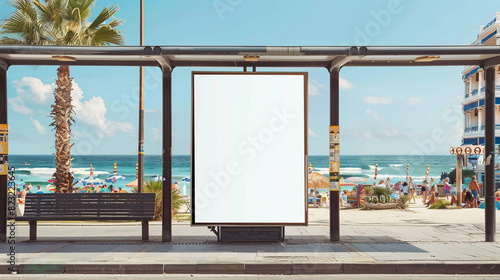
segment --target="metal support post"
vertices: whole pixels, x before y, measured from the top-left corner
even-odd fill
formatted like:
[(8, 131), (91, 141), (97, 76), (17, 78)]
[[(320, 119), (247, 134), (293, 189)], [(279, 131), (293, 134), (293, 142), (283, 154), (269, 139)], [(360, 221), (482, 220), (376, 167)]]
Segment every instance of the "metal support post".
[[(330, 241), (340, 241), (340, 217), (339, 194), (338, 169), (337, 171), (338, 166), (336, 167), (337, 175), (332, 175), (332, 163), (330, 159), (330, 207), (329, 209), (330, 213)], [(337, 127), (338, 129), (339, 123), (339, 69), (333, 69), (330, 73), (330, 127)], [(337, 184), (336, 188), (332, 188), (332, 184), (336, 184)], [(332, 137), (332, 131), (330, 131), (330, 137)], [(331, 153), (332, 147), (330, 147), (330, 152)], [(339, 152), (338, 148), (335, 152)], [(330, 154), (330, 158), (333, 156)]]
[(163, 145), (162, 152), (162, 199), (163, 203), (162, 227), (162, 242), (171, 242), (172, 238), (172, 220), (171, 216), (172, 196), (171, 188), (172, 174), (172, 72), (164, 68), (162, 77), (163, 81), (162, 102), (163, 106), (162, 113), (163, 111), (162, 126), (162, 141)]
[(486, 69), (485, 104), (485, 178), (484, 182), (485, 196), (485, 242), (495, 242), (496, 226), (496, 219), (495, 196), (494, 192), (495, 184), (495, 66)]
[[(8, 175), (0, 175), (0, 242), (7, 242), (7, 219), (8, 189)], [(7, 74), (7, 65), (0, 64), (0, 124), (7, 124)]]

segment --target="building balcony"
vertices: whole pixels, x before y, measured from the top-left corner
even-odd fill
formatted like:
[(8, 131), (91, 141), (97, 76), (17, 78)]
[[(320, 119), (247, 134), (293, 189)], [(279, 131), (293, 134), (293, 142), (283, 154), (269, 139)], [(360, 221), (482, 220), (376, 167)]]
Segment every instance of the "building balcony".
[[(472, 102), (476, 101), (476, 99), (480, 99), (484, 96), (485, 92), (485, 87), (480, 88), (482, 89), (475, 89), (470, 92), (465, 94), (464, 102), (462, 102), (462, 105)], [(495, 88), (495, 95), (500, 96), (500, 85), (496, 85)]]
[[(467, 137), (474, 136), (484, 136), (485, 126), (485, 125), (480, 126), (482, 127), (477, 126), (467, 127), (464, 130), (464, 136), (469, 136)], [(495, 124), (495, 133), (496, 135), (500, 134), (500, 124)]]

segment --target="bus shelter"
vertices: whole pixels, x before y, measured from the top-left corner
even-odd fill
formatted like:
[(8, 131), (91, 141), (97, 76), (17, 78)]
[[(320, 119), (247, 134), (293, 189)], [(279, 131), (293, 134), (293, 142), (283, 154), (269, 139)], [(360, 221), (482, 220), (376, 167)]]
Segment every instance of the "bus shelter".
[[(316, 67), (325, 68), (330, 74), (330, 151), (339, 148), (339, 73), (342, 67), (364, 67), (397, 66), (401, 67), (422, 66), (479, 66), (485, 70), (485, 176), (485, 242), (494, 242), (496, 230), (496, 215), (494, 190), (495, 178), (494, 170), (495, 164), (495, 78), (496, 66), (500, 64), (500, 46), (371, 46), (365, 47), (349, 46), (262, 46), (258, 47), (242, 46), (166, 46), (78, 47), (56, 46), (0, 46), (0, 126), (8, 124), (7, 117), (7, 74), (9, 67), (20, 65), (118, 66), (144, 66), (159, 67), (162, 71), (162, 100), (163, 114), (162, 118), (163, 194), (162, 240), (169, 243), (172, 239), (171, 200), (170, 184), (172, 177), (172, 72), (177, 67), (232, 67), (255, 71), (257, 67)], [(339, 189), (338, 172), (340, 163), (334, 152), (330, 152), (330, 241), (340, 241)], [(8, 160), (8, 151), (3, 148), (0, 152), (0, 227), (0, 242), (7, 242), (7, 185), (8, 177), (6, 167)], [(8, 141), (6, 130), (5, 137), (0, 138), (4, 142)]]

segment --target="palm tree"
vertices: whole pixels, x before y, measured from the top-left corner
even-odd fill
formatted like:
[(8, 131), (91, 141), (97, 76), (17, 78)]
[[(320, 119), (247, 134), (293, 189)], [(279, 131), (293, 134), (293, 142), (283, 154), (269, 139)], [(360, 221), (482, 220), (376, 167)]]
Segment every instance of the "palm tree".
[[(16, 10), (4, 20), (0, 26), (0, 44), (19, 45), (52, 45), (93, 46), (122, 45), (124, 41), (120, 31), (116, 29), (123, 22), (116, 19), (111, 19), (119, 9), (117, 5), (112, 5), (103, 9), (92, 22), (88, 21), (92, 7), (96, 0), (47, 0), (43, 1), (37, 0), (14, 0), (10, 3)], [(56, 192), (63, 193), (72, 192), (72, 183), (74, 178), (71, 172), (71, 147), (74, 145), (70, 143), (71, 131), (71, 126), (74, 120), (71, 116), (74, 112), (71, 103), (72, 78), (70, 78), (69, 67), (62, 64), (57, 70), (56, 88), (54, 92), (55, 98), (51, 113), (55, 134), (55, 149), (56, 171), (53, 176)], [(105, 22), (110, 19), (109, 23)]]

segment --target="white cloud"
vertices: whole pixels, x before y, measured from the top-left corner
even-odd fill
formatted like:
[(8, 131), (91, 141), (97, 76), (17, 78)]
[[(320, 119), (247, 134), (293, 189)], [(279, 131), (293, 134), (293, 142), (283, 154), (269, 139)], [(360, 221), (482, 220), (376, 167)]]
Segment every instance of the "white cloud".
[(411, 106), (416, 105), (421, 103), (422, 101), (421, 99), (414, 97), (410, 97), (412, 98), (408, 98), (406, 104), (407, 106)]
[(34, 111), (30, 108), (26, 106), (23, 100), (20, 96), (16, 96), (16, 97), (8, 99), (9, 106), (16, 112), (29, 115), (33, 115), (34, 113)]
[(320, 136), (312, 130), (310, 129), (308, 129), (308, 132), (309, 136), (316, 138)]
[(366, 114), (373, 117), (374, 119), (379, 120), (379, 119), (378, 115), (374, 112), (368, 109), (365, 111)]
[(151, 136), (150, 138), (153, 143), (161, 142), (162, 138), (162, 132), (161, 127), (157, 127), (159, 128), (150, 128)]
[(104, 100), (100, 97), (93, 96), (90, 100), (83, 100), (84, 96), (83, 92), (77, 83), (73, 81), (73, 88), (71, 92), (72, 98), (72, 105), (74, 106), (75, 118), (85, 123), (95, 127), (101, 131), (109, 137), (114, 136), (114, 133), (120, 131), (131, 135), (135, 134), (134, 126), (129, 122), (122, 122), (108, 121), (106, 118), (107, 109)]
[(385, 105), (393, 103), (393, 101), (394, 100), (383, 97), (368, 96), (364, 96), (363, 99), (363, 100), (365, 103), (374, 104), (378, 105), (379, 104)]
[(320, 83), (313, 79), (309, 82), (308, 87), (308, 94), (311, 95), (319, 95), (321, 91), (327, 91), (328, 89), (329, 88), (325, 85)]
[(370, 132), (366, 131), (362, 131), (361, 133), (364, 138), (364, 139), (369, 140), (377, 141), (380, 139), (378, 139), (371, 134)]
[[(308, 84), (308, 94), (311, 95), (319, 95), (325, 92), (329, 93), (329, 89), (328, 85), (323, 84), (313, 79), (312, 78)], [(343, 77), (339, 77), (339, 89), (343, 90), (347, 90), (351, 89), (355, 86)]]
[(53, 93), (55, 88), (55, 84), (44, 84), (40, 79), (32, 77), (23, 77), (20, 81), (18, 80), (13, 81), (17, 93), (23, 100), (27, 100), (40, 104), (45, 104), (52, 100)]
[(354, 86), (353, 84), (348, 81), (346, 81), (348, 80), (342, 77), (339, 77), (339, 88), (343, 90), (348, 90), (353, 88)]
[(400, 131), (396, 128), (391, 128), (384, 130), (383, 134), (385, 135), (383, 136), (390, 137), (397, 137), (401, 135)]
[(30, 117), (30, 119), (33, 124), (40, 135), (47, 134), (47, 132), (45, 128), (45, 126), (41, 125), (39, 121)]

